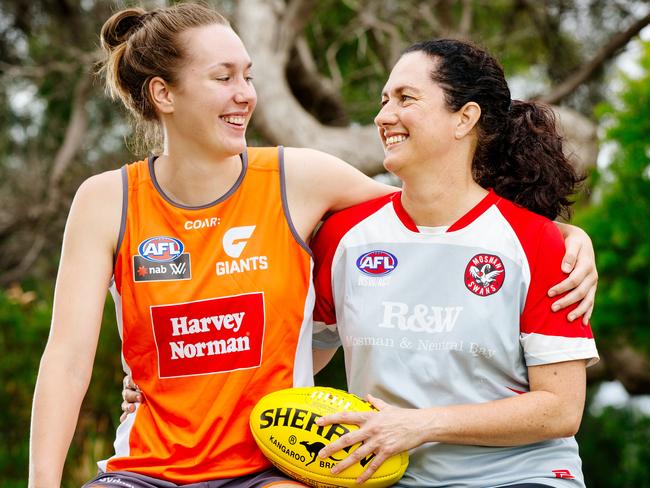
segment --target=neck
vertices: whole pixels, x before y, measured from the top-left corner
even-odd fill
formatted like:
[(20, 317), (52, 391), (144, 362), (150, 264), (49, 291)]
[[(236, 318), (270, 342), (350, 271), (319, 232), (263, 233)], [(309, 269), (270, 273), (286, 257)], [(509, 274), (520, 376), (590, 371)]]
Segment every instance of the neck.
[(216, 200), (225, 194), (235, 183), (242, 171), (242, 163), (239, 155), (233, 155), (218, 157), (200, 152), (193, 152), (178, 150), (174, 150), (165, 144), (165, 152), (155, 161), (154, 170), (158, 183), (167, 196), (177, 203), (188, 206), (201, 206)]
[(473, 179), (471, 173), (471, 165), (462, 165), (450, 158), (445, 164), (438, 164), (424, 168), (420, 166), (414, 174), (401, 176), (403, 183), (402, 204), (416, 225), (432, 227), (445, 226), (450, 226), (470, 210), (486, 196), (488, 192), (477, 184)]

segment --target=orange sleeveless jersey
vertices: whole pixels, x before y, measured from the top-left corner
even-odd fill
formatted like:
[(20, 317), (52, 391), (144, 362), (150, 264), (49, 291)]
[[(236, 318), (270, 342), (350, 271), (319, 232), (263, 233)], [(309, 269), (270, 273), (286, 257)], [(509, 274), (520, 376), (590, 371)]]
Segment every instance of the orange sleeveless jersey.
[(242, 156), (242, 173), (232, 188), (219, 200), (196, 209), (175, 204), (158, 186), (153, 171), (153, 160), (136, 162), (123, 168), (123, 181), (126, 188), (122, 224), (112, 287), (122, 341), (123, 364), (143, 393), (144, 401), (117, 430), (114, 456), (97, 464), (104, 471), (128, 470), (182, 484), (250, 474), (270, 466), (257, 447), (248, 429), (249, 413), (260, 397), (276, 389), (312, 384), (311, 339), (311, 314), (315, 297), (311, 283), (312, 261), (307, 245), (300, 240), (288, 216), (284, 186), (282, 148), (250, 148)]

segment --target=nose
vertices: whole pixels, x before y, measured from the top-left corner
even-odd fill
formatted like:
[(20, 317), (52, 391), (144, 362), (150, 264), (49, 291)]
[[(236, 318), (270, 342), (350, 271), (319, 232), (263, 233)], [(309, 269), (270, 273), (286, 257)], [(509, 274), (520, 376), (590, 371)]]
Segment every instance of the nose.
[(397, 115), (394, 109), (393, 105), (390, 101), (383, 105), (374, 119), (374, 124), (379, 128), (381, 128), (396, 124), (397, 122)]
[(235, 102), (241, 104), (255, 104), (257, 98), (255, 89), (251, 81), (246, 79), (242, 78), (236, 86), (236, 90), (234, 96)]

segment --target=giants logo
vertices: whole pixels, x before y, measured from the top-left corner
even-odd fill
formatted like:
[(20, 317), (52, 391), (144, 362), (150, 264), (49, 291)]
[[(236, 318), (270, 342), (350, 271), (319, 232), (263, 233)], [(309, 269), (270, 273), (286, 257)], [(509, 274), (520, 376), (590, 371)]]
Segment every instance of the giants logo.
[(393, 272), (398, 263), (397, 258), (392, 254), (386, 251), (380, 250), (374, 250), (365, 253), (358, 258), (356, 262), (356, 265), (359, 270), (365, 274), (373, 276), (383, 276)]
[(159, 377), (164, 378), (211, 374), (258, 367), (261, 363), (262, 348), (265, 328), (264, 295), (259, 292), (170, 305), (152, 306), (150, 310), (155, 343), (158, 355)]
[(224, 233), (223, 240), (223, 248), (227, 255), (233, 258), (239, 258), (243, 251), (248, 241), (255, 229), (255, 226), (243, 226), (241, 227), (234, 227), (229, 229)]
[(268, 269), (268, 257), (264, 255), (257, 255), (239, 259), (243, 252), (256, 227), (256, 226), (248, 226), (234, 227), (229, 229), (225, 232), (222, 240), (223, 248), (226, 254), (234, 259), (227, 261), (218, 261), (216, 264), (216, 274), (220, 276), (250, 271), (263, 270)]
[(505, 269), (502, 261), (498, 256), (490, 254), (476, 254), (470, 261), (466, 267), (464, 278), (465, 284), (468, 290), (477, 295), (485, 297), (495, 293), (502, 287), (505, 277)]

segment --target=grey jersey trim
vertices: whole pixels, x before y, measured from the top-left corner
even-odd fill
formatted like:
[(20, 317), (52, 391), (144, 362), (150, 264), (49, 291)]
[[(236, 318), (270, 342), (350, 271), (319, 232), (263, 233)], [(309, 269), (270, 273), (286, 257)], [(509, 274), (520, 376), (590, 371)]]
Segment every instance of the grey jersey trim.
[(231, 188), (223, 195), (217, 199), (204, 205), (198, 206), (188, 206), (176, 202), (166, 195), (160, 186), (156, 178), (154, 168), (154, 162), (157, 157), (153, 155), (149, 157), (148, 162), (149, 174), (155, 188), (162, 198), (173, 206), (188, 210), (197, 210), (209, 208), (225, 200), (233, 194), (239, 187), (246, 173), (248, 165), (248, 160), (247, 149), (239, 155), (242, 162), (242, 169), (238, 178)]
[(286, 181), (284, 159), (284, 146), (278, 146), (281, 192), (282, 204), (285, 216), (291, 232), (294, 238), (301, 247), (313, 258), (313, 254), (308, 244), (302, 239), (297, 231), (291, 218), (286, 193)]
[(113, 267), (115, 267), (116, 262), (123, 240), (125, 232), (127, 216), (128, 206), (128, 178), (127, 165), (123, 165), (121, 169), (122, 191), (123, 189), (122, 202), (122, 208), (120, 228), (117, 242), (113, 258)]

